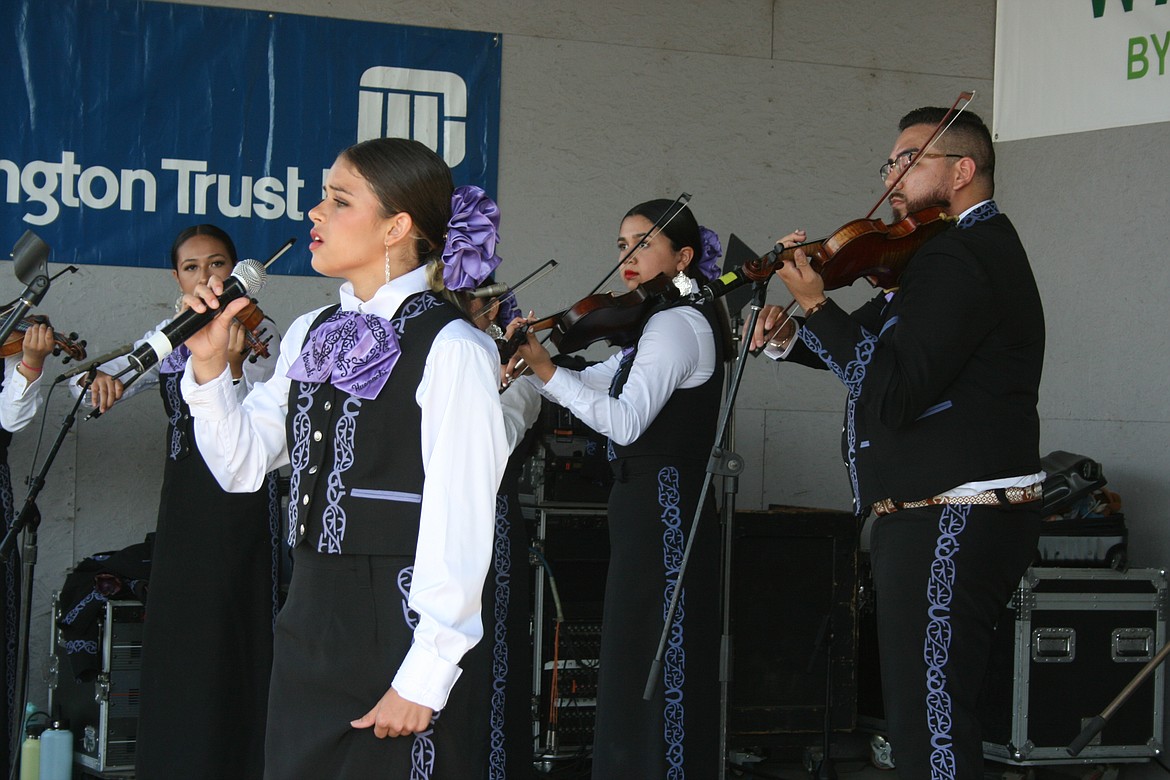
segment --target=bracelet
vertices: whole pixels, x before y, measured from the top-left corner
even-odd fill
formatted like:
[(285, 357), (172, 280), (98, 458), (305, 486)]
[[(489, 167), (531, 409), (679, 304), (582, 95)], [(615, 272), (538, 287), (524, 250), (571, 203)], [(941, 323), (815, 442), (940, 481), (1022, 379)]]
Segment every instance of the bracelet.
[(28, 371), (38, 374), (42, 373), (43, 367), (39, 368), (35, 368), (31, 366), (22, 358), (20, 361), (20, 365), (24, 366)]
[(810, 317), (818, 311), (828, 303), (828, 298), (823, 298), (818, 302), (807, 308), (804, 313), (806, 319)]

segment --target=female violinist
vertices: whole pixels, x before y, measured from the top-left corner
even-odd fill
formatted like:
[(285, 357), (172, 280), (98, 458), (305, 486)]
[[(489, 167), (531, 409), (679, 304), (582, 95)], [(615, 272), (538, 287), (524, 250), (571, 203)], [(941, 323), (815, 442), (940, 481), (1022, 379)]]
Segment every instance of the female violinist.
[[(23, 333), (23, 343), (4, 359), (4, 370), (0, 395), (0, 503), (2, 507), (5, 533), (10, 529), (15, 518), (11, 478), (7, 455), (13, 433), (27, 427), (44, 403), (40, 385), (45, 358), (54, 348), (54, 339), (51, 325), (34, 323)], [(18, 555), (12, 555), (3, 566), (3, 600), (0, 604), (0, 628), (6, 650), (0, 660), (0, 668), (6, 670), (5, 681), (13, 679), (16, 666), (17, 630), (20, 599), (20, 561)], [(15, 689), (6, 681), (4, 701), (9, 702), (8, 710), (0, 719), (10, 727), (4, 733), (10, 733), (14, 723), (18, 725), (21, 713), (13, 710), (11, 703)]]
[[(495, 529), (492, 560), (483, 592), (481, 612), (485, 638), (467, 654), (471, 660), (481, 657), (483, 666), (490, 666), (492, 687), (488, 720), (490, 749), (484, 780), (513, 780), (532, 776), (532, 727), (531, 704), (532, 642), (529, 628), (530, 588), (527, 559), (530, 541), (520, 503), (519, 481), (524, 467), (534, 451), (541, 397), (534, 391), (525, 395), (518, 393), (512, 404), (504, 407), (504, 425), (510, 456), (495, 498)], [(462, 293), (471, 321), (500, 344), (507, 325), (520, 315), (512, 291), (499, 297), (488, 298)], [(481, 287), (495, 283), (490, 275)]]
[[(169, 421), (165, 443), (166, 456), (155, 539), (143, 653), (136, 765), (139, 778), (259, 777), (262, 773), (266, 710), (280, 569), (279, 504), (275, 472), (269, 473), (258, 491), (242, 494), (224, 492), (205, 465), (179, 381), (190, 354), (183, 345), (124, 390), (114, 375), (129, 365), (125, 357), (105, 363), (89, 391), (93, 405), (104, 412), (119, 400), (158, 385)], [(212, 224), (188, 226), (174, 238), (169, 261), (182, 294), (211, 278), (226, 279), (237, 262), (236, 248), (227, 233)], [(252, 386), (271, 377), (275, 360), (246, 360), (247, 343), (242, 324), (233, 321), (229, 362), (236, 392), (242, 397)], [(169, 318), (144, 335), (138, 345), (169, 323)]]
[[(684, 299), (654, 309), (628, 347), (602, 363), (577, 371), (557, 366), (531, 333), (516, 354), (528, 363), (535, 376), (522, 379), (609, 439), (608, 453), (615, 479), (607, 505), (611, 552), (605, 592), (592, 775), (599, 780), (616, 777), (714, 776), (718, 767), (719, 546), (714, 500), (709, 497), (692, 551), (665, 662), (665, 673), (651, 702), (643, 701), (643, 692), (658, 643), (714, 439), (723, 384), (724, 332), (713, 305)], [(632, 290), (664, 273), (697, 293), (700, 284), (719, 274), (715, 262), (721, 251), (715, 233), (700, 227), (686, 206), (656, 234), (650, 228), (674, 205), (668, 200), (653, 200), (634, 207), (623, 217), (616, 245), (620, 253), (639, 246), (621, 268), (622, 280)], [(513, 388), (500, 397), (506, 408), (512, 401)]]

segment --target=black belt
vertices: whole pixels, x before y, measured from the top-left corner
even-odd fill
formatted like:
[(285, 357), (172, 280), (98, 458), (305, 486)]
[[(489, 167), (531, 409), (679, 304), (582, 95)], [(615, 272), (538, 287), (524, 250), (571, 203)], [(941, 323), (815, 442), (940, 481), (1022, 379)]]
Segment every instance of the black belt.
[(947, 504), (972, 505), (996, 505), (1028, 503), (1041, 500), (1043, 496), (1043, 484), (1039, 482), (1025, 487), (1014, 487), (993, 489), (966, 496), (953, 496), (941, 495), (926, 499), (914, 501), (897, 502), (890, 499), (883, 499), (874, 503), (872, 507), (877, 516), (887, 515), (900, 510)]

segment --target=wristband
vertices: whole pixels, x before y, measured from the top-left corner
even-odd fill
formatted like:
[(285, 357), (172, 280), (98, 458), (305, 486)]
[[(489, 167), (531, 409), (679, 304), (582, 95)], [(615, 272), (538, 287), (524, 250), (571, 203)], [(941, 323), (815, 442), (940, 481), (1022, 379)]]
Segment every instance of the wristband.
[(39, 374), (43, 372), (43, 367), (39, 368), (35, 368), (31, 366), (22, 358), (20, 361), (20, 365), (24, 366), (28, 370), (34, 373)]

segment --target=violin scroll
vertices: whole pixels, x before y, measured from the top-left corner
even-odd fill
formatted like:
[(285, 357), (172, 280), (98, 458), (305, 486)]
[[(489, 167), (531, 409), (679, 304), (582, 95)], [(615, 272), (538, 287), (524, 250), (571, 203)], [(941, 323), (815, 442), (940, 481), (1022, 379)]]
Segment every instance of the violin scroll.
[[(51, 325), (47, 316), (39, 314), (32, 314), (25, 317), (19, 322), (5, 341), (0, 347), (0, 358), (18, 354), (23, 351), (24, 335), (30, 327), (36, 325)], [(55, 356), (62, 356), (62, 362), (67, 363), (70, 359), (80, 361), (87, 357), (85, 349), (87, 342), (75, 332), (64, 334), (54, 331), (53, 336), (54, 345), (52, 353)]]
[(271, 355), (267, 346), (274, 336), (267, 334), (267, 327), (263, 324), (265, 315), (254, 299), (238, 313), (234, 317), (245, 329), (246, 348), (249, 353), (248, 360), (253, 363), (260, 358), (267, 358)]

